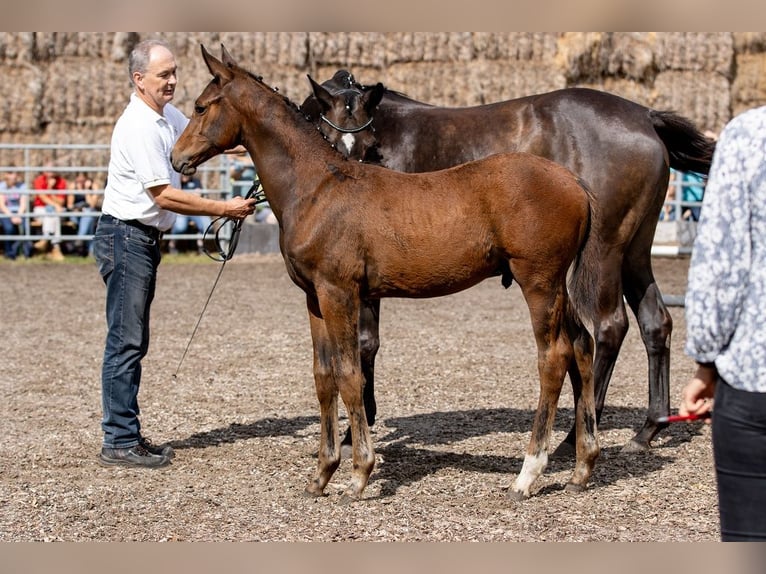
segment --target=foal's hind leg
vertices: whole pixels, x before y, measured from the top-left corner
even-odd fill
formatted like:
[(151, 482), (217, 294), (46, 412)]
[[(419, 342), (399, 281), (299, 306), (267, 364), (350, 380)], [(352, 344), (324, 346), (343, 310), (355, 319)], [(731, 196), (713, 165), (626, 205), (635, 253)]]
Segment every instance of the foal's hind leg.
[[(595, 389), (595, 403), (597, 423), (600, 423), (601, 415), (604, 407), (606, 394), (621, 347), (628, 330), (629, 322), (624, 303), (621, 282), (620, 263), (622, 259), (622, 253), (614, 253), (603, 258), (598, 283), (595, 287), (595, 300), (597, 304), (594, 321), (595, 354), (593, 368), (593, 378)], [(570, 455), (576, 451), (576, 427), (574, 423), (567, 436), (553, 453), (553, 457), (562, 457)]]
[[(370, 427), (374, 424), (377, 409), (374, 393), (374, 369), (376, 355), (379, 349), (379, 322), (380, 300), (370, 300), (362, 303), (359, 322), (361, 363), (364, 380), (364, 386), (363, 397), (367, 423)], [(351, 446), (352, 442), (350, 425), (343, 438), (341, 451), (343, 459), (351, 456)]]
[(568, 335), (564, 326), (564, 306), (567, 298), (563, 289), (553, 297), (542, 289), (536, 294), (524, 293), (529, 308), (538, 351), (538, 368), (540, 379), (540, 396), (533, 424), (530, 442), (527, 449), (521, 471), (508, 492), (508, 496), (517, 500), (529, 497), (531, 486), (547, 467), (550, 438), (563, 382), (570, 362), (574, 360), (574, 352)]
[(593, 364), (593, 341), (587, 330), (569, 305), (568, 329), (574, 344), (574, 358), (570, 363), (568, 370), (573, 391), (575, 410), (576, 444), (576, 460), (574, 473), (565, 490), (578, 492), (584, 489), (592, 473), (600, 451), (598, 442), (594, 387), (592, 372)]

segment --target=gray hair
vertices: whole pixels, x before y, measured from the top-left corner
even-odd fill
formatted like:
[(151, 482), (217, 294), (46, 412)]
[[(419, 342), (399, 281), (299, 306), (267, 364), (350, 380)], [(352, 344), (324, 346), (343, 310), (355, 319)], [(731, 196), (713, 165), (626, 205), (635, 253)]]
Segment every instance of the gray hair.
[(133, 75), (136, 71), (141, 74), (145, 74), (149, 64), (151, 51), (154, 47), (159, 46), (164, 47), (172, 53), (172, 50), (166, 42), (158, 39), (148, 39), (142, 41), (135, 46), (131, 52), (129, 58), (129, 74), (131, 83), (133, 83)]

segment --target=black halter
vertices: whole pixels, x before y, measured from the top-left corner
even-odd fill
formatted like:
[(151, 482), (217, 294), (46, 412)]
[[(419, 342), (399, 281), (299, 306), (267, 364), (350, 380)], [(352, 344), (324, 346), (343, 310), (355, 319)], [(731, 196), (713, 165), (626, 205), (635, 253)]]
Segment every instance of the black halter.
[(344, 128), (337, 125), (327, 118), (324, 114), (320, 114), (320, 119), (326, 123), (334, 129), (342, 133), (357, 133), (362, 131), (370, 127), (372, 123), (374, 118), (370, 118), (366, 123), (358, 127), (352, 128)]

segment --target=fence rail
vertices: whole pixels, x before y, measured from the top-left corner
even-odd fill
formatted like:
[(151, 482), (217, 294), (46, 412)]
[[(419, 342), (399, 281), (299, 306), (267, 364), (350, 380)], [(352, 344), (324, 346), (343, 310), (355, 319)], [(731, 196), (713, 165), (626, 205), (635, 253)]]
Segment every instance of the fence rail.
[[(31, 160), (41, 156), (41, 152), (57, 152), (57, 156), (68, 151), (78, 151), (80, 156), (92, 151), (95, 155), (109, 149), (109, 145), (101, 144), (84, 145), (40, 144), (0, 144), (0, 150), (8, 150), (16, 152), (24, 158), (20, 164), (0, 165), (0, 175), (10, 172), (19, 173), (25, 185), (22, 189), (0, 189), (0, 195), (20, 194), (27, 197), (26, 213), (10, 215), (0, 212), (0, 219), (8, 219), (12, 217), (21, 217), (21, 234), (11, 235), (6, 234), (0, 225), (0, 241), (34, 241), (42, 239), (39, 220), (44, 217), (57, 217), (62, 224), (60, 234), (48, 235), (43, 238), (55, 241), (90, 241), (94, 234), (79, 234), (68, 228), (67, 222), (73, 223), (76, 230), (81, 217), (97, 217), (101, 215), (100, 210), (83, 211), (65, 209), (61, 211), (45, 213), (33, 212), (33, 199), (38, 194), (81, 195), (86, 191), (77, 189), (43, 190), (33, 188), (33, 181), (36, 176), (44, 171), (73, 175), (82, 172), (98, 179), (105, 179), (108, 168), (104, 165), (91, 165), (79, 164), (61, 165), (58, 161), (55, 165)], [(231, 178), (232, 170), (241, 162), (226, 155), (222, 155), (212, 159), (198, 169), (198, 175), (203, 183), (203, 187), (194, 191), (204, 196), (225, 199), (250, 187), (253, 181), (235, 180)], [(170, 240), (200, 239), (204, 230), (198, 230), (200, 233), (167, 233), (162, 236)], [(86, 193), (103, 195), (105, 189), (101, 186)], [(227, 239), (223, 233), (220, 239)]]

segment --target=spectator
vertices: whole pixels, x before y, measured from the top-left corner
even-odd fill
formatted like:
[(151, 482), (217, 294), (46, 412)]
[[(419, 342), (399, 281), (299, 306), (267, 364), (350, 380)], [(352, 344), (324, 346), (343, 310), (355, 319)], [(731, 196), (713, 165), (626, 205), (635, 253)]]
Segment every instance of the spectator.
[[(29, 199), (27, 194), (23, 193), (26, 189), (26, 185), (19, 177), (16, 171), (7, 171), (4, 176), (4, 180), (0, 182), (0, 215), (7, 216), (0, 219), (4, 235), (25, 235), (24, 214), (28, 212)], [(7, 259), (15, 260), (21, 245), (25, 259), (31, 257), (32, 247), (30, 241), (22, 241), (6, 240), (4, 244), (4, 255)]]
[[(40, 215), (40, 221), (42, 225), (42, 232), (43, 238), (34, 244), (35, 249), (47, 253), (50, 243), (51, 249), (47, 257), (55, 261), (62, 261), (64, 257), (60, 247), (61, 239), (61, 214), (66, 208), (67, 194), (62, 193), (58, 194), (35, 194), (33, 202), (33, 213)], [(47, 168), (33, 180), (33, 190), (67, 190), (68, 184), (64, 178)]]
[[(198, 255), (204, 253), (202, 234), (207, 230), (211, 223), (211, 218), (207, 215), (184, 215), (178, 214), (172, 229), (172, 234), (183, 234), (189, 232), (189, 220), (193, 221), (196, 227), (197, 233), (200, 234), (196, 241)], [(192, 193), (200, 194), (198, 190), (202, 190), (202, 184), (198, 178), (186, 175), (181, 175), (181, 188)], [(171, 254), (178, 253), (177, 245), (174, 239), (169, 240), (168, 249)]]
[(763, 324), (763, 311), (766, 306), (766, 105), (740, 114), (725, 127), (717, 144), (692, 253), (685, 299), (687, 326), (686, 353), (697, 362), (697, 371), (682, 391), (679, 414), (712, 412), (712, 439), (717, 483), (721, 537), (723, 541), (766, 540), (766, 329)]
[[(94, 214), (101, 210), (103, 195), (94, 192), (94, 180), (84, 172), (78, 172), (74, 179), (71, 189), (81, 192), (68, 195), (68, 210), (80, 214), (70, 218), (77, 227), (77, 236), (92, 235), (95, 230), (97, 216)], [(78, 238), (75, 242), (75, 249), (80, 255), (85, 256), (92, 254), (92, 241)]]
[(237, 197), (224, 201), (210, 199), (181, 190), (180, 175), (173, 170), (170, 160), (172, 148), (189, 121), (172, 103), (177, 83), (175, 57), (167, 45), (159, 40), (146, 40), (136, 45), (129, 56), (128, 69), (133, 88), (128, 105), (114, 126), (103, 206), (94, 237), (94, 253), (99, 272), (106, 287), (106, 316), (107, 330), (101, 376), (103, 442), (99, 458), (102, 465), (110, 466), (119, 465), (157, 469), (169, 465), (174, 454), (171, 445), (153, 445), (143, 436), (139, 419), (138, 393), (142, 380), (142, 360), (148, 351), (150, 340), (149, 317), (157, 280), (157, 272), (161, 257), (160, 242), (161, 233), (172, 228), (177, 212), (192, 215), (200, 214), (241, 219), (254, 212), (254, 201)]
[(691, 203), (699, 203), (703, 201), (706, 180), (702, 175), (692, 172), (682, 172), (682, 201), (683, 205), (682, 219), (686, 220), (699, 221), (701, 205), (685, 205)]

